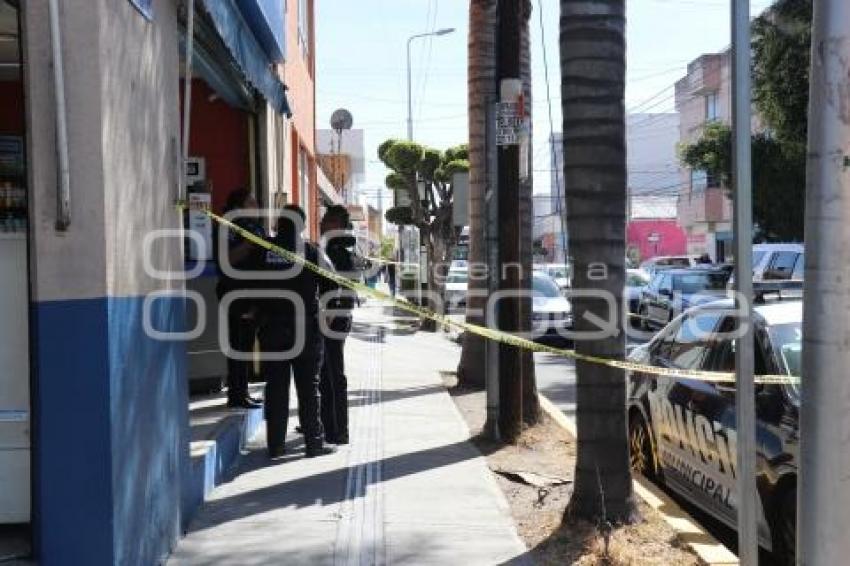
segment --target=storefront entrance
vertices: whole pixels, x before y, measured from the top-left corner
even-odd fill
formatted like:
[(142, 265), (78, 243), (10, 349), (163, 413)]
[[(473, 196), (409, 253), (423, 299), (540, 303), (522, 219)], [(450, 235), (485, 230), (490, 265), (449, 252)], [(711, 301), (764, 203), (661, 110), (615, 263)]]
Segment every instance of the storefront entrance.
[(28, 207), (25, 150), (25, 121), (19, 16), (18, 9), (6, 0), (0, 0), (0, 479), (0, 560), (29, 554), (29, 524), (31, 520), (31, 423), (29, 333), (28, 218)]

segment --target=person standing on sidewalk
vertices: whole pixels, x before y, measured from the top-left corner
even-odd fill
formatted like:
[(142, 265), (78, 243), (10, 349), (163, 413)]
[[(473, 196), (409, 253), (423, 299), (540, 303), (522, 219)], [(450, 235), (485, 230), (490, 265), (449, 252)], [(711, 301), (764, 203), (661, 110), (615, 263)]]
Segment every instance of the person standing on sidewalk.
[[(344, 350), (346, 334), (350, 332), (352, 324), (351, 310), (354, 305), (354, 298), (351, 291), (339, 290), (339, 295), (328, 302), (328, 308), (335, 312), (328, 324), (333, 335), (325, 336), (324, 343), (325, 352), (320, 384), (320, 390), (325, 401), (322, 407), (322, 422), (327, 440), (336, 444), (349, 444), (347, 380), (344, 369)], [(356, 239), (347, 232), (351, 229), (349, 213), (343, 206), (333, 205), (328, 208), (320, 223), (320, 230), (325, 240), (325, 251), (336, 271), (349, 278), (354, 278), (354, 255), (352, 251)]]
[[(320, 417), (319, 377), (323, 354), (323, 342), (319, 326), (319, 294), (325, 286), (324, 280), (312, 271), (271, 251), (266, 251), (264, 261), (266, 269), (280, 271), (279, 276), (265, 282), (268, 288), (289, 294), (269, 301), (260, 312), (261, 372), (266, 382), (265, 409), (268, 454), (272, 459), (284, 454), (289, 408), (290, 377), (294, 374), (300, 424), (306, 447), (306, 458), (335, 452), (335, 447), (325, 445)], [(306, 217), (300, 206), (288, 205), (277, 223), (277, 233), (272, 242), (284, 249), (300, 255), (310, 262), (328, 269), (333, 269), (314, 244), (304, 241), (300, 236)]]
[(387, 276), (389, 288), (392, 296), (394, 297), (396, 294), (396, 265), (394, 261), (389, 261), (386, 265)]
[[(219, 250), (218, 261), (221, 272), (217, 286), (217, 293), (219, 300), (231, 292), (245, 290), (251, 288), (251, 280), (231, 277), (222, 267), (224, 259), (221, 254), (227, 254), (227, 259), (232, 269), (244, 272), (245, 277), (250, 277), (249, 272), (262, 269), (263, 254), (261, 248), (248, 241), (232, 230), (227, 231), (227, 249)], [(239, 298), (231, 302), (227, 315), (228, 334), (231, 350), (237, 353), (252, 352), (257, 332), (255, 301), (245, 298)], [(249, 396), (248, 384), (250, 369), (250, 362), (236, 359), (232, 356), (228, 356), (227, 365), (227, 406), (233, 408), (259, 408), (262, 402)], [(246, 230), (262, 238), (267, 237), (262, 225), (250, 211), (257, 209), (257, 202), (247, 188), (237, 188), (228, 195), (224, 214), (235, 213), (234, 223)]]

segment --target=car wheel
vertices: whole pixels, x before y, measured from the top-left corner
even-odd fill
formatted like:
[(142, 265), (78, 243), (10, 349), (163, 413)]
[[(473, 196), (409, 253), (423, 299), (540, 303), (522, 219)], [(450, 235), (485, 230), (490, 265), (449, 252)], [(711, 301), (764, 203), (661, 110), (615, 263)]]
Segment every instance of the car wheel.
[(639, 473), (650, 479), (656, 479), (658, 475), (657, 465), (649, 429), (644, 419), (640, 415), (635, 415), (630, 419), (629, 428), (629, 439), (630, 461), (631, 469), (635, 472)]
[(796, 541), (796, 510), (797, 504), (796, 489), (791, 489), (783, 496), (776, 513), (771, 530), (772, 552), (775, 564), (782, 566), (791, 566), (795, 565)]

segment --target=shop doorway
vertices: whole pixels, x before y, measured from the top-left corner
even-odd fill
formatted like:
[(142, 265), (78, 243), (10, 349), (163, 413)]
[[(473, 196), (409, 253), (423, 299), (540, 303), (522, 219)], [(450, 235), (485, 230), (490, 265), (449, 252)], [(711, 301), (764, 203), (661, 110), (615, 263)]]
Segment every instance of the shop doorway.
[(0, 552), (0, 560), (29, 556), (31, 552), (30, 529), (32, 504), (31, 499), (31, 425), (32, 421), (29, 339), (28, 199), (25, 146), (25, 124), (20, 12), (18, 3), (11, 0), (0, 0), (0, 369), (0, 479)]

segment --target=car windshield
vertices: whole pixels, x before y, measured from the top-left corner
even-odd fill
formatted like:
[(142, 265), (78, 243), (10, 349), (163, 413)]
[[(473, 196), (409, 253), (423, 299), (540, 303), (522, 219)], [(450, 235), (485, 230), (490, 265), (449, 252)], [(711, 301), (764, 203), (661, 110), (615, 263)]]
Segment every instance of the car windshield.
[(705, 291), (725, 290), (728, 277), (725, 273), (690, 273), (676, 276), (675, 275), (673, 284), (674, 290), (686, 294), (694, 294)]
[(762, 259), (767, 253), (766, 251), (753, 251), (752, 264), (753, 268), (754, 267), (758, 266)]
[(551, 267), (546, 271), (550, 277), (556, 278), (567, 278), (567, 271), (565, 267)]
[[(793, 322), (784, 324), (770, 326), (768, 330), (773, 346), (778, 354), (780, 361), (785, 372), (788, 375), (800, 378), (802, 374), (802, 360), (801, 356), (802, 350), (802, 328), (800, 322)], [(800, 383), (795, 383), (791, 385), (794, 391), (799, 392)]]
[(561, 296), (560, 291), (555, 283), (547, 276), (540, 274), (533, 274), (533, 291), (535, 295), (550, 298)]
[(448, 275), (446, 282), (449, 283), (466, 283), (468, 278), (467, 273), (465, 272), (453, 272)]
[(675, 258), (670, 258), (666, 260), (666, 265), (673, 267), (690, 267), (690, 262), (689, 258), (683, 257), (673, 257)]

